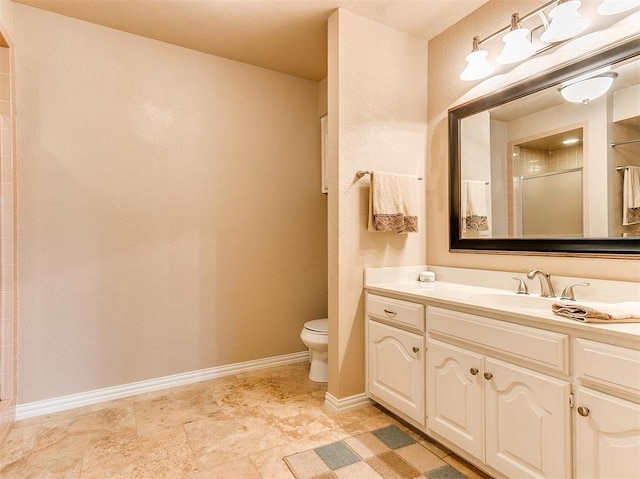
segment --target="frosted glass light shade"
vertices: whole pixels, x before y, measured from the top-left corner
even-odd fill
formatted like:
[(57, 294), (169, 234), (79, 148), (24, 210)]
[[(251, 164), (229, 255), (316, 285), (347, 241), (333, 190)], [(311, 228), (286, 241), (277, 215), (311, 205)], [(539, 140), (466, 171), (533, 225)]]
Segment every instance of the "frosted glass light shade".
[(590, 24), (590, 19), (582, 16), (577, 10), (581, 5), (581, 1), (577, 0), (570, 0), (556, 6), (548, 15), (552, 20), (549, 26), (540, 38), (543, 42), (552, 43), (566, 40), (575, 36), (584, 31)]
[(559, 90), (565, 100), (571, 102), (585, 104), (603, 95), (609, 90), (613, 83), (614, 79), (618, 76), (617, 73), (609, 72), (563, 86)]
[(484, 78), (492, 74), (495, 70), (493, 66), (486, 59), (488, 52), (484, 50), (476, 50), (467, 55), (465, 59), (467, 61), (467, 65), (465, 69), (461, 74), (459, 78), (464, 81), (472, 81)]
[(495, 60), (501, 64), (509, 64), (519, 62), (528, 58), (534, 53), (535, 48), (529, 40), (528, 38), (529, 30), (524, 28), (519, 28), (506, 33), (503, 38), (505, 45), (502, 51)]
[(597, 9), (597, 13), (601, 15), (611, 15), (624, 12), (634, 8), (640, 6), (640, 0), (604, 0)]

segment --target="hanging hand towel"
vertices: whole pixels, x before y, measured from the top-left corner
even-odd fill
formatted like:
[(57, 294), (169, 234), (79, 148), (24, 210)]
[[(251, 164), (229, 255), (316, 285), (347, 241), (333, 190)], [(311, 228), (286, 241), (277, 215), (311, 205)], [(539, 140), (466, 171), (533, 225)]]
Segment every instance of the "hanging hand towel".
[(461, 206), (462, 232), (473, 230), (480, 231), (488, 231), (488, 226), (487, 201), (486, 194), (486, 184), (484, 181), (470, 180), (463, 180), (461, 187)]
[(552, 311), (556, 314), (580, 321), (585, 322), (640, 322), (640, 302), (632, 301), (619, 303), (562, 303), (552, 303)]
[(640, 167), (633, 166), (629, 166), (624, 169), (623, 190), (623, 225), (640, 224)]
[(418, 228), (417, 205), (418, 207), (417, 177), (374, 171), (371, 176), (371, 182), (369, 198), (369, 213), (368, 230), (376, 232), (391, 232), (402, 233), (417, 232)]

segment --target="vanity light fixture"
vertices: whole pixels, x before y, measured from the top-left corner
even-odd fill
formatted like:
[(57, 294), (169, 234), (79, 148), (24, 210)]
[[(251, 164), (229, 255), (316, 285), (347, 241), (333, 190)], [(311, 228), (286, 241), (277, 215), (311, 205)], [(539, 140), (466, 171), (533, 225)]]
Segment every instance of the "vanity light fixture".
[(559, 0), (558, 5), (549, 12), (549, 17), (552, 19), (550, 25), (540, 37), (541, 41), (548, 43), (554, 43), (567, 40), (586, 30), (591, 23), (590, 19), (582, 16), (578, 11), (581, 4), (581, 0)]
[(479, 37), (475, 36), (473, 39), (473, 48), (471, 53), (466, 56), (465, 61), (467, 62), (467, 66), (460, 76), (460, 79), (464, 81), (471, 81), (486, 78), (494, 72), (494, 67), (488, 62), (486, 58), (489, 53), (485, 50), (479, 50)]
[(568, 138), (570, 139), (563, 140), (562, 143), (564, 145), (570, 145), (578, 143), (581, 140), (577, 138)]
[(535, 48), (529, 39), (530, 29), (520, 27), (519, 13), (514, 13), (511, 18), (511, 24), (510, 31), (504, 35), (503, 40), (505, 45), (500, 55), (496, 58), (496, 62), (503, 64), (517, 63), (530, 57), (535, 52)]
[[(486, 47), (480, 48), (498, 38), (502, 38), (504, 45), (501, 52), (496, 59), (497, 64), (510, 64), (520, 62), (534, 55), (555, 47), (562, 42), (570, 39), (585, 31), (591, 23), (591, 19), (583, 16), (578, 11), (582, 4), (581, 0), (552, 0), (545, 3), (536, 9), (522, 16), (517, 13), (512, 14), (510, 25), (503, 28), (482, 39), (477, 36), (473, 38), (473, 51), (465, 58), (467, 66), (460, 76), (460, 80), (471, 81), (483, 79), (493, 74), (496, 68), (488, 61), (489, 51)], [(602, 15), (611, 15), (629, 10), (640, 6), (640, 0), (602, 0), (597, 12)], [(489, 49), (493, 52), (494, 48)]]
[(612, 15), (624, 12), (632, 9), (636, 7), (640, 6), (640, 0), (605, 0), (598, 6), (597, 13), (601, 15)]
[(570, 102), (587, 104), (588, 102), (597, 98), (605, 94), (611, 87), (618, 74), (614, 72), (601, 73), (582, 79), (577, 79), (561, 84), (559, 90), (565, 100)]

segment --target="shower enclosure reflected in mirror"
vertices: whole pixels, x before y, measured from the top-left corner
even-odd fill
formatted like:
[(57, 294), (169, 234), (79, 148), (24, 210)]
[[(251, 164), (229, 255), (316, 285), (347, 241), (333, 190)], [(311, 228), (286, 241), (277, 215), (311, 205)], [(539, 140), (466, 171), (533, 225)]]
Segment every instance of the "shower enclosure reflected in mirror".
[[(636, 38), (537, 78), (455, 108), (449, 111), (450, 145), (450, 244), (452, 250), (484, 250), (640, 254), (640, 224), (623, 225), (623, 177), (628, 166), (640, 166), (640, 41)], [(596, 98), (586, 99), (586, 93), (578, 93), (578, 102), (567, 101), (562, 86), (597, 76), (612, 84), (607, 92)]]

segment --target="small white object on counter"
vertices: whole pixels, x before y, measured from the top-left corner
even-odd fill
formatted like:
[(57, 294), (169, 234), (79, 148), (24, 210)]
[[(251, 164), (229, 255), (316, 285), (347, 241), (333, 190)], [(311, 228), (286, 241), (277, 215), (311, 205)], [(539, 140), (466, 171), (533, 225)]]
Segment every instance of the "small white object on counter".
[(419, 273), (419, 281), (426, 282), (431, 282), (435, 281), (435, 273), (428, 271), (424, 271)]

